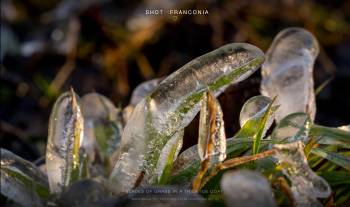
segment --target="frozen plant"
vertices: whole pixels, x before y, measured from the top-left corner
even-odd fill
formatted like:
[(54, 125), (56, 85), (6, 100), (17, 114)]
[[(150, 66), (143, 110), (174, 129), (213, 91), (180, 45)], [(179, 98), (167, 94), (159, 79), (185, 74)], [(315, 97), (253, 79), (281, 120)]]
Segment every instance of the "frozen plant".
[[(314, 61), (318, 53), (318, 44), (312, 34), (300, 28), (288, 28), (277, 35), (265, 58), (263, 52), (255, 46), (244, 43), (234, 43), (226, 45), (195, 59), (164, 79), (156, 79), (136, 87), (129, 105), (124, 108), (117, 107), (107, 98), (97, 93), (86, 94), (81, 99), (72, 89), (58, 97), (50, 116), (46, 161), (43, 165), (37, 166), (4, 149), (1, 149), (1, 194), (23, 206), (193, 206), (208, 206), (218, 204), (229, 206), (321, 206), (343, 205), (350, 199), (350, 133), (347, 127), (335, 128), (317, 125), (313, 122), (316, 111), (312, 74)], [(255, 96), (246, 101), (238, 118), (241, 127), (232, 138), (226, 137), (224, 119), (225, 113), (216, 97), (228, 87), (247, 78), (262, 66), (261, 95)], [(182, 151), (182, 144), (185, 138), (184, 130), (199, 112), (200, 118), (198, 144)]]

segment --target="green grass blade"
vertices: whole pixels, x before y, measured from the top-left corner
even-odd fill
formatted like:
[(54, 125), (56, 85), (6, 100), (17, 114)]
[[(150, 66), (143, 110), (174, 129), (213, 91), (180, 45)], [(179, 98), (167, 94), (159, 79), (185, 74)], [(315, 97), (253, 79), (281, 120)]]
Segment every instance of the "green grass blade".
[(350, 158), (349, 156), (345, 156), (338, 153), (332, 152), (319, 148), (313, 148), (311, 151), (311, 153), (315, 154), (332, 162), (350, 171)]
[(160, 158), (158, 161), (157, 165), (158, 183), (161, 185), (166, 185), (170, 176), (173, 165), (174, 162), (182, 146), (183, 140), (184, 131), (183, 130), (178, 133), (175, 134), (174, 137), (170, 139), (163, 149), (161, 153)]
[(255, 154), (259, 153), (259, 151), (261, 140), (262, 139), (264, 135), (264, 131), (266, 127), (266, 125), (270, 116), (273, 114), (274, 110), (272, 106), (276, 98), (274, 98), (268, 106), (268, 107), (263, 116), (261, 122), (259, 122), (258, 129), (258, 130), (254, 137), (253, 148), (253, 154)]
[(311, 126), (310, 133), (309, 135), (312, 136), (316, 137), (316, 139), (319, 139), (318, 143), (323, 144), (334, 145), (338, 145), (344, 148), (350, 149), (350, 132), (341, 129), (323, 126), (317, 125), (315, 124)]

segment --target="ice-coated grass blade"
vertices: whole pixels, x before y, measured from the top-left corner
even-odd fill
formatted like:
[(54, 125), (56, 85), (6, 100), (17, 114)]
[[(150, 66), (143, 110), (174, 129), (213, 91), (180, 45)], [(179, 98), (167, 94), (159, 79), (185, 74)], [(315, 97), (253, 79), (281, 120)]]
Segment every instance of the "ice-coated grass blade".
[(173, 165), (173, 164), (177, 157), (181, 149), (183, 143), (183, 139), (184, 131), (182, 130), (171, 138), (164, 147), (160, 155), (157, 165), (158, 183), (163, 185), (167, 184)]
[[(239, 123), (240, 121), (240, 126), (243, 127), (248, 120), (256, 118), (262, 117), (264, 112), (265, 112), (272, 100), (268, 97), (260, 95), (256, 96), (255, 96), (247, 100), (244, 104), (240, 112)], [(271, 117), (270, 124), (271, 126), (273, 119), (273, 117)]]
[(225, 173), (221, 181), (221, 189), (223, 192), (226, 204), (230, 207), (254, 207), (258, 206), (271, 207), (277, 207), (276, 201), (274, 200), (272, 190), (268, 181), (264, 176), (257, 172), (246, 170), (236, 170), (238, 171), (229, 172)]
[(280, 121), (274, 130), (271, 136), (271, 139), (276, 141), (293, 142), (300, 140), (304, 142), (302, 143), (307, 143), (309, 140), (309, 133), (311, 125), (311, 120), (307, 114), (301, 112), (299, 113), (294, 113), (287, 116)]
[(322, 126), (315, 124), (311, 126), (310, 132), (310, 136), (314, 136), (317, 139), (319, 139), (318, 143), (323, 144), (332, 145), (336, 145), (340, 146), (344, 148), (350, 149), (350, 132), (339, 128), (335, 128)]
[(261, 72), (262, 74), (261, 89), (262, 94), (271, 98), (277, 96), (277, 103), (280, 107), (275, 116), (277, 123), (286, 116), (292, 113), (300, 112), (304, 112), (308, 114), (313, 121), (314, 119), (316, 110), (313, 75), (313, 66), (316, 58), (319, 52), (318, 42), (312, 34), (304, 29), (294, 27), (296, 28), (288, 28), (278, 33), (268, 51), (266, 55), (266, 60), (263, 65)]
[(55, 193), (59, 193), (71, 183), (79, 179), (80, 171), (79, 173), (80, 165), (79, 155), (80, 153), (80, 146), (83, 140), (83, 129), (84, 123), (78, 100), (78, 95), (72, 90), (61, 95), (55, 103), (50, 116), (47, 148), (46, 155), (46, 164), (50, 188), (51, 192)]
[(107, 161), (110, 157), (118, 148), (120, 141), (123, 128), (122, 123), (122, 118), (121, 111), (117, 109), (114, 105), (109, 99), (104, 96), (97, 93), (91, 93), (84, 95), (81, 99), (81, 107), (84, 119), (84, 140), (81, 147), (85, 149), (89, 156), (89, 160), (93, 162), (95, 158), (95, 149), (97, 148), (99, 154), (103, 161)]
[[(220, 48), (193, 60), (172, 74), (160, 83), (158, 87), (148, 96), (143, 99), (135, 108), (130, 117), (123, 133), (119, 158), (110, 176), (110, 180), (115, 193), (126, 192), (133, 187), (138, 179), (142, 180), (141, 184), (157, 183), (157, 178), (155, 171), (158, 160), (162, 149), (171, 137), (190, 123), (199, 110), (199, 103), (204, 93), (209, 89), (217, 95), (221, 93), (225, 88), (246, 78), (250, 75), (261, 65), (264, 60), (264, 56), (261, 50), (252, 45), (241, 43), (233, 43)], [(143, 179), (139, 176), (144, 174)]]
[(26, 207), (39, 206), (46, 206), (45, 203), (50, 197), (49, 188), (47, 180), (47, 176), (40, 171), (40, 169), (30, 162), (23, 159), (7, 150), (1, 148), (1, 194), (2, 194), (15, 202), (20, 204)]
[(304, 145), (302, 141), (298, 141), (293, 143), (283, 144), (277, 144), (272, 148), (276, 151), (275, 157), (282, 169), (283, 174), (287, 176), (291, 183), (291, 188), (293, 195), (294, 199), (298, 207), (315, 206), (321, 206), (321, 204), (316, 198), (325, 198), (329, 196), (331, 192), (330, 186), (323, 178), (319, 177), (316, 173), (312, 171), (308, 164), (307, 160), (304, 153)]
[[(263, 130), (260, 136), (263, 137), (268, 129), (272, 124), (274, 117), (274, 112), (277, 110), (278, 106), (272, 106), (273, 102), (270, 98), (263, 96), (256, 96), (249, 99), (244, 105), (240, 113), (240, 123), (242, 128), (233, 136), (236, 138), (248, 138), (257, 136), (259, 129), (262, 128)], [(263, 120), (265, 116), (266, 120)]]
[(350, 171), (350, 157), (348, 156), (333, 152), (328, 151), (320, 148), (313, 148), (310, 152), (318, 156), (326, 159)]
[(273, 105), (275, 99), (271, 100), (270, 98), (263, 96), (256, 96), (251, 98), (247, 101), (242, 108), (240, 115), (240, 123), (242, 127), (235, 135), (234, 137), (238, 138), (242, 138), (247, 137), (245, 138), (254, 137), (253, 148), (253, 154), (257, 154), (259, 151), (261, 139), (265, 136), (266, 132), (272, 124), (274, 117), (274, 113), (278, 107)]
[(226, 139), (224, 123), (223, 118), (223, 114), (222, 110), (218, 101), (212, 93), (209, 91), (204, 95), (203, 99), (200, 114), (199, 128), (198, 147), (198, 153), (202, 161), (210, 158), (211, 165), (218, 162), (222, 162), (226, 157)]
[(199, 125), (198, 148), (198, 153), (201, 160), (201, 166), (192, 184), (192, 190), (197, 192), (201, 186), (202, 180), (204, 176), (208, 170), (212, 171), (219, 166), (222, 161), (226, 158), (226, 139), (224, 123), (223, 118), (223, 114), (222, 110), (218, 101), (209, 89), (203, 97), (203, 100), (201, 105)]

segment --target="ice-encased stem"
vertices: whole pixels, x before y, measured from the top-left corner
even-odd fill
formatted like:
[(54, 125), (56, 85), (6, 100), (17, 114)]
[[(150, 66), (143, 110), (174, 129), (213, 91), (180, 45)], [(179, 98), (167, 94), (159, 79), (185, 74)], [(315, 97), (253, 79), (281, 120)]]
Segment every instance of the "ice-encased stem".
[(55, 103), (50, 116), (48, 138), (46, 157), (46, 164), (50, 188), (51, 192), (55, 193), (59, 193), (73, 181), (77, 180), (79, 177), (79, 154), (80, 148), (83, 138), (83, 128), (84, 124), (83, 118), (78, 101), (78, 95), (72, 90), (61, 95)]
[(262, 67), (262, 73), (261, 92), (262, 94), (271, 98), (277, 96), (277, 103), (280, 107), (276, 114), (275, 120), (278, 122), (290, 113), (300, 112), (304, 112), (308, 114), (312, 120), (314, 120), (316, 109), (313, 76), (313, 68), (314, 62), (319, 52), (319, 47), (317, 41), (313, 35), (307, 31), (301, 28), (289, 28), (282, 31), (276, 36), (266, 55), (266, 60)]
[(226, 157), (226, 138), (223, 118), (223, 114), (222, 110), (218, 101), (212, 93), (209, 90), (204, 96), (202, 103), (200, 114), (199, 128), (198, 143), (198, 153), (202, 161), (203, 161), (209, 158), (212, 165), (218, 162), (222, 162)]
[(121, 145), (121, 152), (118, 160), (110, 176), (111, 182), (116, 193), (122, 192), (126, 192), (134, 186), (142, 171), (144, 172), (144, 176), (143, 183), (155, 183), (155, 170), (160, 152), (169, 139), (176, 133), (190, 123), (199, 110), (199, 103), (203, 94), (209, 89), (218, 95), (229, 85), (243, 80), (253, 73), (264, 61), (264, 55), (262, 51), (254, 46), (243, 43), (233, 43), (220, 48), (197, 58), (185, 65), (165, 79), (152, 93), (141, 101), (136, 107), (128, 121), (123, 133)]
[(304, 145), (302, 141), (292, 142), (294, 143), (282, 144), (278, 144), (274, 145), (274, 149), (276, 152), (275, 156), (282, 167), (282, 171), (288, 178), (291, 182), (291, 188), (293, 195), (295, 201), (298, 207), (305, 207), (322, 206), (316, 198), (325, 198), (329, 196), (331, 192), (330, 186), (323, 178), (318, 176), (309, 166), (304, 151)]
[(26, 207), (39, 206), (45, 206), (45, 202), (50, 196), (48, 184), (47, 180), (47, 176), (40, 171), (40, 169), (30, 162), (25, 160), (9, 151), (1, 149), (1, 194), (2, 194), (15, 202), (20, 204)]
[(111, 101), (106, 97), (100, 94), (96, 93), (90, 93), (85, 95), (81, 99), (81, 108), (84, 119), (84, 139), (81, 147), (85, 149), (89, 156), (89, 161), (94, 161), (95, 157), (95, 150), (97, 147), (99, 155), (103, 160), (103, 161), (107, 161), (114, 152), (118, 148), (120, 141), (123, 128), (122, 123), (122, 116), (121, 111), (117, 109)]
[(209, 169), (213, 172), (216, 168), (220, 166), (221, 162), (226, 158), (226, 139), (224, 123), (223, 118), (223, 114), (222, 110), (218, 101), (209, 89), (204, 95), (203, 98), (200, 111), (199, 127), (198, 144), (198, 153), (201, 159), (201, 167), (196, 176), (192, 184), (192, 190), (196, 192), (200, 189), (202, 181), (205, 175)]

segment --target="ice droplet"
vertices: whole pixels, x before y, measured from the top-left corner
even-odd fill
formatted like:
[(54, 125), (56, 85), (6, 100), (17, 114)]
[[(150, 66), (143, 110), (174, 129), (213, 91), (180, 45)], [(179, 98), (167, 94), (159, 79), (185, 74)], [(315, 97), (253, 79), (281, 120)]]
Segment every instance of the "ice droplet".
[[(218, 95), (228, 86), (243, 80), (253, 73), (262, 63), (264, 59), (262, 51), (254, 46), (243, 43), (234, 43), (222, 47), (209, 53), (199, 57), (188, 63), (161, 82), (157, 88), (137, 105), (132, 113), (124, 130), (121, 143), (121, 154), (125, 156), (116, 163), (110, 177), (116, 193), (124, 192), (133, 187), (141, 172), (144, 172), (145, 183), (154, 183), (158, 180), (155, 171), (161, 150), (170, 138), (177, 132), (189, 124), (199, 110), (199, 103), (203, 95), (208, 88)], [(141, 166), (134, 163), (138, 163), (143, 162)], [(129, 169), (126, 174), (125, 169)]]
[(202, 161), (210, 158), (211, 165), (223, 161), (226, 157), (226, 139), (224, 123), (222, 110), (218, 101), (212, 93), (209, 90), (203, 97), (201, 106), (200, 115), (199, 127), (198, 144), (198, 153)]
[(271, 140), (290, 142), (294, 142), (300, 140), (304, 142), (302, 143), (307, 143), (309, 139), (308, 137), (311, 125), (311, 120), (307, 114), (303, 113), (294, 113), (287, 116), (280, 121), (274, 130), (271, 136)]
[(273, 193), (269, 183), (267, 179), (259, 173), (253, 171), (247, 170), (239, 170), (225, 173), (221, 181), (221, 189), (222, 189), (226, 204), (230, 207), (257, 207), (255, 206), (278, 207), (273, 197)]
[(275, 156), (282, 167), (282, 172), (287, 176), (291, 183), (291, 188), (295, 202), (300, 207), (322, 206), (320, 202), (316, 198), (325, 198), (329, 196), (331, 192), (330, 186), (323, 178), (318, 176), (315, 172), (313, 172), (309, 166), (306, 158), (304, 152), (304, 145), (302, 141), (298, 141), (293, 143), (283, 144), (277, 144), (273, 146), (276, 151)]
[(70, 92), (66, 92), (59, 97), (55, 103), (50, 116), (48, 141), (46, 155), (46, 164), (50, 188), (51, 191), (55, 193), (59, 193), (73, 181), (78, 179), (79, 175), (79, 156), (80, 146), (83, 140), (83, 131), (84, 123), (83, 118), (78, 101), (78, 97), (72, 89)]
[(277, 104), (281, 106), (276, 112), (276, 121), (278, 122), (290, 113), (299, 112), (305, 112), (314, 120), (316, 109), (313, 76), (313, 68), (314, 62), (319, 52), (319, 47), (317, 41), (313, 35), (307, 31), (301, 28), (289, 28), (280, 32), (275, 38), (266, 55), (267, 57), (262, 67), (262, 73), (261, 92), (262, 94), (271, 98), (277, 96)]
[(87, 152), (89, 156), (89, 161), (94, 161), (95, 157), (95, 148), (97, 147), (98, 151), (103, 159), (108, 159), (112, 154), (118, 148), (123, 128), (122, 123), (122, 115), (120, 110), (118, 110), (110, 100), (104, 96), (97, 93), (91, 93), (84, 95), (81, 99), (81, 107), (84, 118), (84, 140), (82, 146)]
[[(247, 100), (243, 106), (240, 113), (240, 122), (241, 130), (237, 135), (237, 136), (246, 135), (254, 136), (254, 133), (244, 133), (246, 130), (249, 131), (253, 130), (256, 131), (261, 121), (263, 121), (263, 117), (269, 108), (270, 103), (271, 104), (272, 100), (268, 97), (260, 95), (259, 96), (255, 96)], [(262, 137), (264, 137), (266, 133), (266, 132), (271, 126), (273, 122), (274, 118), (275, 111), (277, 108), (277, 106), (272, 106), (272, 113), (268, 114), (267, 120), (263, 130)], [(247, 126), (243, 126), (246, 124), (247, 122)]]
[[(240, 115), (239, 122), (240, 120), (240, 126), (243, 127), (246, 122), (250, 119), (260, 116), (262, 116), (264, 112), (268, 107), (272, 100), (268, 97), (260, 95), (259, 96), (255, 96), (247, 100), (243, 106), (241, 110)], [(271, 124), (268, 125), (271, 125), (273, 120), (273, 117), (271, 117), (271, 121), (267, 121)]]
[(45, 206), (45, 198), (48, 198), (49, 194), (47, 178), (46, 175), (41, 172), (40, 169), (30, 162), (23, 159), (16, 155), (11, 152), (1, 148), (1, 194), (2, 194), (15, 202), (20, 204), (26, 207), (39, 206)]

